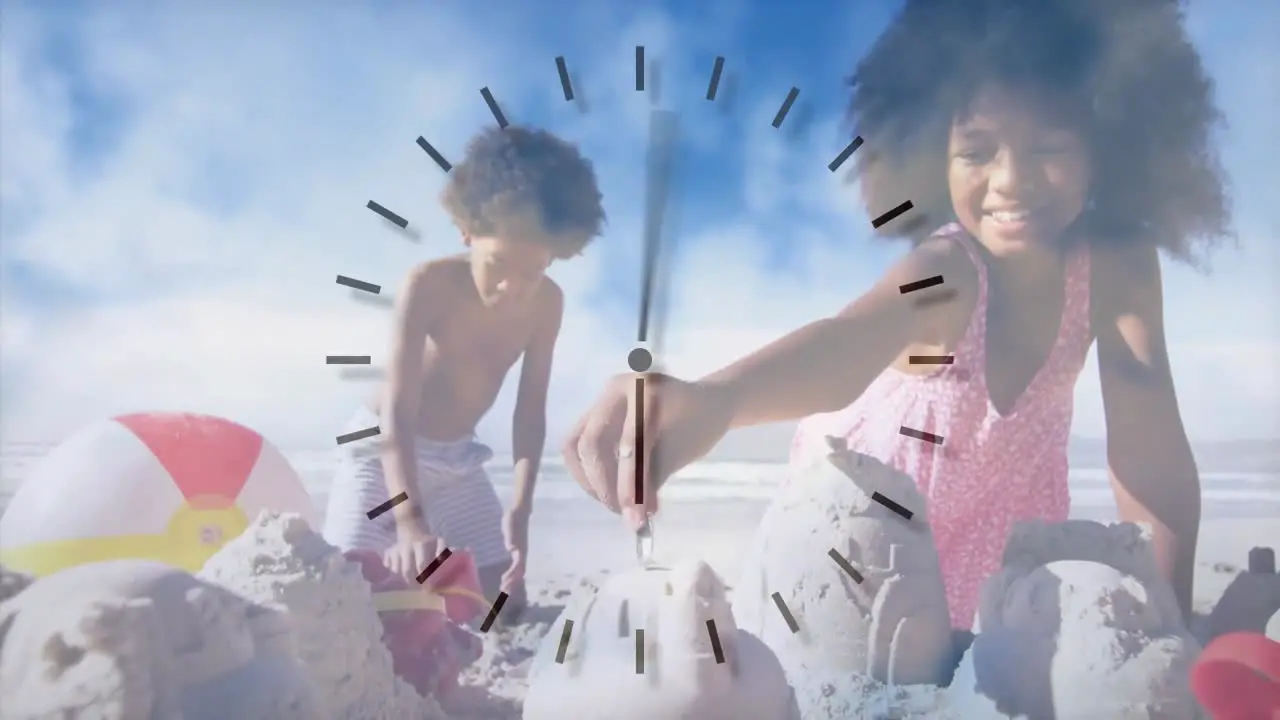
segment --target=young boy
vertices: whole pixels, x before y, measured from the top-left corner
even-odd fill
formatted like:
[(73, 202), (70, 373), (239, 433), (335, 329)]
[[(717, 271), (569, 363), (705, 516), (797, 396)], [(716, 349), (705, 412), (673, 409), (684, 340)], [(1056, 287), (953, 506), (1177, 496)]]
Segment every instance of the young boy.
[[(562, 317), (563, 291), (543, 274), (553, 261), (578, 255), (601, 230), (605, 217), (592, 165), (571, 145), (544, 131), (512, 127), (484, 131), (470, 141), (463, 161), (453, 168), (441, 198), (470, 252), (427, 262), (411, 271), (398, 298), (388, 381), (380, 397), (360, 408), (348, 431), (380, 426), (380, 436), (343, 445), (328, 504), (324, 537), (337, 548), (377, 550), (390, 570), (413, 580), (445, 548), (469, 550), (474, 556), (486, 596), (492, 601), (499, 589), (509, 594), (508, 616), (515, 617), (525, 602), (523, 575), (528, 551), (528, 523), (536, 476), (544, 444), (546, 401), (553, 353)], [(510, 368), (524, 357), (513, 421), (514, 502), (505, 514), (483, 467), (493, 453), (473, 437), (479, 420), (491, 408)], [(402, 493), (409, 499), (371, 521), (367, 511)]]

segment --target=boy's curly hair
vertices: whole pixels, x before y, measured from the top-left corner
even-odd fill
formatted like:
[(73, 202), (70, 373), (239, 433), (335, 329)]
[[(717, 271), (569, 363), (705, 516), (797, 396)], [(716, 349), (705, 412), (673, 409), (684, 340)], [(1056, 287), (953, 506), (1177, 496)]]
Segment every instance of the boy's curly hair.
[(1223, 120), (1212, 99), (1213, 86), (1183, 28), (1183, 0), (907, 0), (905, 6), (847, 80), (854, 90), (848, 114), (854, 131), (867, 141), (871, 159), (878, 155), (888, 162), (860, 161), (864, 196), (911, 200), (934, 227), (953, 214), (945, 177), (947, 136), (953, 119), (964, 115), (980, 86), (993, 83), (1031, 92), (1050, 112), (1071, 122), (1091, 145), (1093, 169), (1092, 201), (1079, 222), (1095, 243), (1149, 242), (1164, 248), (1171, 256), (1196, 265), (1197, 245), (1207, 250), (1232, 234), (1229, 200), (1212, 133)]
[(544, 130), (524, 127), (509, 126), (484, 130), (469, 141), (463, 160), (450, 171), (449, 179), (441, 195), (441, 203), (461, 231), (472, 236), (518, 235), (531, 217), (540, 225), (540, 241), (552, 244), (553, 256), (562, 259), (577, 255), (601, 232), (605, 219), (595, 173), (590, 161), (581, 155), (576, 147)]

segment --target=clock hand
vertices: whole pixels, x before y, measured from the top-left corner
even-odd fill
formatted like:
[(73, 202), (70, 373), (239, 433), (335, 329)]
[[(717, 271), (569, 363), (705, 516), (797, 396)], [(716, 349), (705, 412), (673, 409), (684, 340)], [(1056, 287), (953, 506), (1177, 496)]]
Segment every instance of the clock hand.
[[(653, 355), (643, 345), (648, 343), (657, 261), (670, 188), (677, 126), (676, 115), (669, 111), (654, 110), (650, 112), (645, 185), (645, 212), (642, 239), (641, 295), (637, 333), (639, 346), (628, 355), (628, 363), (632, 370), (640, 374), (635, 381), (635, 432), (633, 450), (634, 454), (634, 497), (637, 506), (644, 507), (644, 479), (646, 454), (644, 450), (645, 404), (645, 373), (652, 367)], [(637, 554), (642, 563), (647, 562), (652, 546), (652, 530), (647, 516), (637, 532)]]
[(638, 343), (647, 343), (651, 313), (658, 252), (665, 218), (674, 158), (674, 149), (677, 132), (676, 116), (674, 112), (655, 110), (650, 113), (649, 139), (646, 162), (646, 207), (643, 229), (641, 292), (638, 329)]

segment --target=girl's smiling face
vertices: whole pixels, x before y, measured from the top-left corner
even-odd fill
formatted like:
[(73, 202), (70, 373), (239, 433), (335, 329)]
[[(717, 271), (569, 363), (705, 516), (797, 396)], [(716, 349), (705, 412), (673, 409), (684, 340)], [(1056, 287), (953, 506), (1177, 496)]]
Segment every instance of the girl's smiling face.
[(1004, 256), (1035, 248), (1052, 247), (1084, 210), (1088, 197), (1091, 171), (1086, 142), (1079, 132), (1068, 128), (1027, 95), (993, 85), (978, 92), (966, 112), (953, 121), (948, 142), (948, 181), (952, 205), (960, 223), (994, 255)]

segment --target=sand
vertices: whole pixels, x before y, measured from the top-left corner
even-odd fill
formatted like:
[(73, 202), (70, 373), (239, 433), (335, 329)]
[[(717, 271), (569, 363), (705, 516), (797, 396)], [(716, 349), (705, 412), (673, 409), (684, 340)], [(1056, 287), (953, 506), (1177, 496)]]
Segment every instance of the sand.
[[(567, 717), (607, 720), (649, 720), (653, 718), (704, 718), (708, 720), (799, 720), (782, 668), (770, 650), (757, 638), (737, 631), (722, 579), (703, 561), (687, 561), (669, 568), (650, 565), (615, 575), (595, 593), (580, 599), (565, 610), (554, 632), (545, 637), (536, 656), (524, 712), (524, 720), (556, 720)], [(568, 643), (561, 645), (564, 623), (572, 623)]]
[(1201, 648), (1188, 631), (1171, 588), (1158, 575), (1148, 529), (1130, 523), (1108, 524), (1078, 520), (1060, 524), (1022, 523), (1015, 527), (1004, 554), (1002, 568), (983, 585), (973, 643), (963, 658), (948, 694), (952, 706), (966, 717), (1000, 717), (993, 708), (1012, 716), (1071, 718), (1195, 718), (1201, 715), (1186, 678)]
[[(531, 605), (522, 617), (523, 624), (482, 634), (484, 656), (462, 672), (462, 688), (451, 697), (440, 699), (443, 715), (425, 700), (422, 718), (519, 720), (533, 660), (546, 635), (559, 631), (553, 623), (567, 605), (595, 592), (614, 575), (635, 565), (606, 557), (611, 550), (630, 552), (631, 541), (620, 527), (616, 538), (578, 527), (564, 526), (551, 535), (533, 537), (535, 552), (543, 553), (532, 567), (529, 591)], [(704, 503), (669, 503), (659, 518), (658, 559), (666, 565), (692, 558), (704, 558), (732, 585), (747, 559), (743, 549), (758, 525), (759, 515), (733, 504), (708, 510)], [(813, 718), (955, 718), (944, 689), (931, 685), (893, 686), (844, 674), (824, 678), (815, 673), (814, 679), (796, 690), (797, 699), (814, 709)], [(234, 563), (225, 557), (221, 569), (242, 589), (261, 598), (292, 598), (309, 591), (333, 598), (317, 585), (333, 582), (347, 587), (347, 575), (328, 569), (328, 554), (310, 540), (289, 539), (277, 528), (278, 540), (245, 542)], [(1230, 586), (1240, 587), (1250, 547), (1280, 542), (1272, 518), (1206, 518), (1201, 531), (1195, 593), (1197, 638), (1203, 643), (1208, 614)], [(357, 650), (343, 649), (334, 639), (334, 629), (313, 621), (290, 619), (294, 641), (326, 677), (336, 673), (319, 654), (330, 652), (347, 657), (340, 664), (366, 674), (381, 665), (375, 684), (388, 682), (384, 670), (390, 665), (366, 639), (376, 631), (376, 617), (352, 607), (372, 608), (367, 600), (356, 601), (357, 591), (348, 587), (350, 607), (329, 617), (338, 627), (348, 622), (348, 633), (367, 633), (364, 640), (344, 634)], [(16, 610), (38, 619), (35, 608), (69, 605), (61, 595), (55, 604), (18, 590), (27, 579), (0, 571), (0, 618)], [(289, 662), (244, 665), (223, 679), (224, 685), (206, 684), (203, 689), (215, 697), (234, 697), (226, 688), (244, 688), (253, 668), (277, 686), (289, 675)], [(76, 628), (102, 622), (103, 615), (86, 602), (83, 611), (47, 614), (46, 629), (58, 629), (74, 648), (85, 634)], [(0, 679), (14, 662), (24, 666), (41, 660), (42, 651), (25, 641), (14, 642), (14, 622), (0, 640)], [(50, 713), (21, 711), (0, 683), (0, 719), (44, 718)], [(270, 542), (284, 543), (309, 559), (295, 566), (275, 555)], [(112, 718), (105, 696), (93, 713), (59, 714), (55, 717)], [(360, 694), (339, 685), (324, 691), (337, 693), (358, 706)], [(109, 662), (99, 664), (97, 672), (107, 677), (119, 663), (108, 655)], [(136, 648), (146, 646), (146, 633), (124, 634)], [(278, 605), (276, 600), (247, 606), (269, 608)], [(386, 700), (368, 699), (377, 710)], [(237, 717), (254, 718), (253, 712), (237, 713)], [(96, 649), (84, 656), (100, 657)], [(349, 659), (363, 653), (364, 661)]]
[(278, 606), (253, 604), (229, 591), (162, 564), (136, 560), (120, 560), (76, 567), (40, 580), (0, 604), (0, 717), (17, 719), (72, 718), (188, 720), (236, 717), (245, 720), (325, 720), (318, 692), (295, 657), (290, 617)]
[(416, 690), (393, 673), (391, 652), (382, 642), (382, 627), (373, 603), (371, 588), (358, 567), (327, 542), (298, 515), (263, 512), (249, 527), (210, 558), (197, 576), (255, 602), (283, 605), (294, 620), (297, 654), (319, 691), (323, 705), (335, 720), (360, 720), (372, 718), (421, 718), (425, 720), (443, 720), (445, 716), (434, 699), (421, 697)]
[[(757, 635), (778, 655), (790, 681), (806, 698), (820, 695), (802, 688), (820, 675), (864, 675), (876, 681), (900, 684), (942, 684), (953, 662), (952, 634), (943, 580), (922, 497), (911, 478), (870, 457), (846, 451), (836, 439), (830, 453), (795, 471), (763, 518), (746, 556), (746, 565), (734, 599), (734, 614), (743, 629)], [(914, 514), (907, 520), (872, 498), (876, 492), (909, 509)], [(795, 621), (794, 629), (778, 608), (781, 601)], [(800, 705), (805, 715), (819, 708)]]
[(441, 698), (441, 704), (452, 720), (520, 720), (524, 698), (528, 687), (528, 677), (538, 646), (549, 633), (570, 598), (592, 595), (608, 577), (608, 573), (600, 572), (591, 577), (566, 574), (546, 582), (541, 588), (531, 588), (529, 607), (522, 613), (520, 624), (512, 626), (495, 625), (490, 632), (482, 634), (483, 651), (479, 660), (463, 670), (460, 689), (448, 697)]

